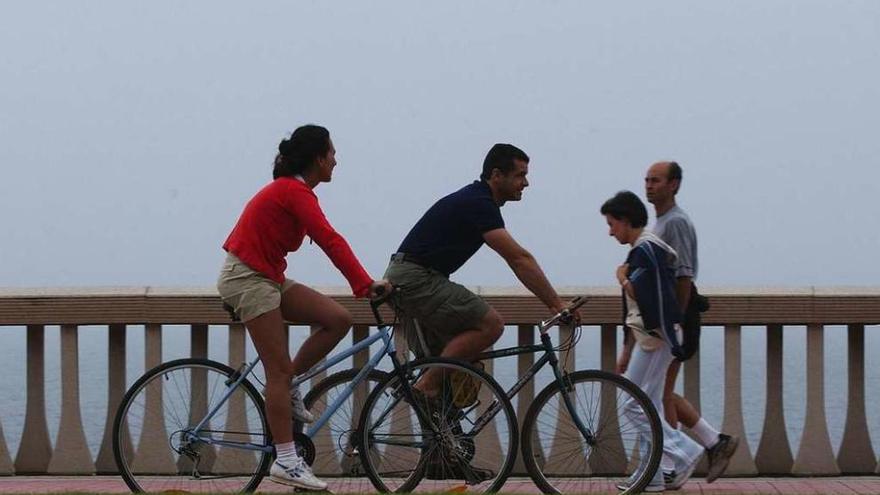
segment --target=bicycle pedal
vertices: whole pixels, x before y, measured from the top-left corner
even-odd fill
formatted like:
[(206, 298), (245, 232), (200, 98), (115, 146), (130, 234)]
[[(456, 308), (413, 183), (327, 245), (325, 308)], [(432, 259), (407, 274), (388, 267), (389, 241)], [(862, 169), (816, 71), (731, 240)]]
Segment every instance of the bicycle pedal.
[(316, 491), (303, 488), (295, 487), (294, 490), (295, 493), (313, 493), (328, 494), (332, 495), (334, 492), (330, 491), (329, 489), (322, 491)]

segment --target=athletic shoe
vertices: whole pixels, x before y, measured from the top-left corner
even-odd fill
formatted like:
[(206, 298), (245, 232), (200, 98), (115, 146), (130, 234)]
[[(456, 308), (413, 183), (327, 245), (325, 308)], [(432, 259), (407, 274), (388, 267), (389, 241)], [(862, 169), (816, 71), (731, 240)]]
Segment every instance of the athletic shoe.
[[(646, 493), (660, 493), (665, 491), (666, 487), (664, 483), (658, 482), (652, 480), (648, 485), (643, 488), (641, 492)], [(635, 479), (631, 477), (630, 478), (617, 484), (616, 488), (622, 491), (628, 490), (634, 485)]]
[(667, 490), (679, 490), (687, 481), (690, 478), (698, 464), (702, 456), (699, 456), (690, 463), (685, 469), (680, 472), (672, 471), (668, 482), (666, 478), (664, 474), (665, 486)]
[(721, 433), (718, 442), (712, 447), (707, 449), (708, 463), (708, 468), (706, 478), (706, 483), (711, 483), (723, 474), (728, 467), (730, 459), (737, 449), (739, 441), (738, 437), (728, 435)]
[(311, 412), (306, 408), (300, 391), (298, 386), (291, 386), (290, 390), (291, 398), (292, 415), (294, 420), (303, 423), (313, 423), (315, 419)]
[(327, 489), (327, 483), (315, 477), (310, 468), (301, 457), (296, 457), (294, 461), (288, 465), (282, 463), (277, 460), (273, 463), (270, 469), (270, 480), (282, 484), (311, 491), (323, 491)]
[[(290, 390), (290, 396), (293, 421), (303, 423), (313, 423), (315, 419), (311, 412), (306, 408), (300, 391), (298, 386), (291, 385)], [(263, 391), (263, 395), (265, 398), (266, 391), (264, 387)]]
[(674, 489), (670, 487), (674, 480), (676, 476), (676, 472), (674, 470), (670, 471), (665, 471), (664, 469), (663, 473), (664, 483), (667, 489), (672, 490)]

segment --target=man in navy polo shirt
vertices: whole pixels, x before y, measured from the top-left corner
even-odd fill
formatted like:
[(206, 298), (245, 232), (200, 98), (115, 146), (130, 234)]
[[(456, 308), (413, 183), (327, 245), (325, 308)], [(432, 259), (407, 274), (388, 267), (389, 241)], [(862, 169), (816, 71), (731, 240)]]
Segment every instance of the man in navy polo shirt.
[[(486, 155), (480, 179), (437, 201), (413, 227), (392, 258), (384, 278), (402, 288), (396, 302), (406, 315), (418, 320), (424, 339), (424, 353), (470, 361), (500, 338), (504, 325), (502, 317), (481, 298), (461, 285), (449, 280), (449, 276), (461, 267), (485, 243), (505, 259), (520, 281), (553, 312), (561, 311), (565, 305), (547, 279), (535, 258), (515, 241), (506, 228), (499, 208), (509, 201), (520, 201), (523, 189), (529, 185), (527, 178), (529, 158), (521, 149), (509, 144), (495, 144)], [(434, 376), (429, 372), (416, 386), (428, 397), (434, 396), (439, 388), (439, 372)]]

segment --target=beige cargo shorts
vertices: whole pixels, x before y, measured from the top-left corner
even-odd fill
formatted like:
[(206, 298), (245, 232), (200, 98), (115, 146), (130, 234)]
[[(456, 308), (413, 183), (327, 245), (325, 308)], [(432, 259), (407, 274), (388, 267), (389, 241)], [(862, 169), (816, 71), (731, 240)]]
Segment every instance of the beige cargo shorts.
[(242, 322), (247, 322), (261, 315), (280, 307), (282, 294), (296, 283), (292, 280), (286, 278), (282, 285), (252, 269), (231, 253), (227, 253), (226, 259), (221, 269), (217, 284), (218, 291), (223, 302), (233, 308), (236, 315)]

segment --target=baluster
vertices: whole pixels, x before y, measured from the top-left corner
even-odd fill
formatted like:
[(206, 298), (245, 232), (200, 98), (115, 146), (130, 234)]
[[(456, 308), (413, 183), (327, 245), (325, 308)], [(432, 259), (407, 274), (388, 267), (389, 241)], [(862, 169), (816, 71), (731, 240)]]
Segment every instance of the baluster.
[[(414, 438), (413, 421), (415, 421), (415, 415), (412, 409), (401, 403), (392, 409), (391, 428), (392, 433), (401, 437), (399, 438)], [(406, 363), (410, 357), (409, 345), (406, 337), (406, 333), (403, 325), (399, 324), (395, 326), (394, 335), (395, 348), (397, 357), (401, 363)], [(416, 465), (420, 456), (420, 452), (415, 449), (408, 449), (397, 454), (399, 458), (395, 465), (411, 467)], [(378, 462), (382, 461), (384, 457), (377, 457)]]
[[(526, 383), (516, 396), (517, 408), (516, 406), (517, 419), (520, 431), (522, 431), (522, 424), (529, 408), (533, 402), (535, 397), (534, 377)], [(535, 340), (534, 336), (535, 332), (535, 325), (518, 325), (518, 346), (529, 346), (534, 344)], [(517, 355), (517, 376), (521, 377), (526, 375), (531, 367), (534, 363), (534, 353), (525, 353)], [(513, 475), (525, 475), (526, 471), (521, 454), (521, 452), (517, 452), (515, 464), (513, 470)], [(539, 463), (543, 464), (543, 454), (540, 441), (540, 434), (536, 434), (537, 437), (533, 443), (536, 451), (534, 455)], [(539, 433), (537, 428), (535, 433)]]
[(729, 434), (738, 436), (740, 440), (739, 446), (731, 459), (730, 464), (726, 472), (729, 475), (751, 475), (756, 474), (757, 470), (746, 439), (742, 409), (741, 386), (741, 326), (737, 324), (730, 324), (725, 327), (725, 350), (724, 354), (725, 372), (725, 383), (724, 418), (722, 430)]
[[(100, 474), (109, 474), (118, 472), (112, 448), (113, 438), (113, 427), (116, 414), (122, 398), (126, 390), (126, 324), (110, 324), (108, 330), (108, 395), (107, 412), (102, 443), (96, 462), (96, 471)], [(123, 429), (125, 440), (121, 444), (127, 458), (132, 458), (132, 447), (128, 425), (124, 422)]]
[[(247, 432), (247, 436), (236, 433), (224, 433), (224, 439), (237, 442), (248, 441), (261, 444), (265, 439), (250, 432), (250, 425), (246, 408), (246, 395), (243, 389), (239, 388), (228, 398), (227, 412), (224, 430), (228, 432)], [(215, 472), (220, 473), (238, 472), (243, 468), (248, 469), (257, 462), (256, 453), (249, 452), (242, 449), (225, 448), (218, 451), (214, 462)], [(246, 353), (246, 347), (247, 341), (245, 328), (241, 323), (229, 324), (228, 351), (228, 365), (234, 369), (240, 369), (247, 360)], [(257, 421), (256, 411), (251, 411), (251, 419), (255, 426), (262, 427)], [(263, 433), (269, 433), (267, 424)], [(259, 384), (252, 382), (258, 388)]]
[(864, 474), (873, 473), (877, 466), (867, 424), (865, 406), (864, 353), (864, 324), (853, 324), (848, 326), (848, 396), (846, 421), (844, 433), (838, 456), (838, 464), (841, 472), (849, 474)]
[[(168, 445), (168, 436), (156, 432), (167, 432), (164, 417), (162, 379), (151, 381), (145, 390), (145, 415), (142, 430), (132, 465), (132, 470), (137, 473), (175, 473), (177, 469), (170, 449)], [(145, 332), (145, 372), (150, 370), (162, 363), (162, 329), (160, 324), (151, 323), (146, 325)]]
[[(195, 425), (207, 415), (208, 409), (208, 377), (206, 369), (193, 369), (190, 379), (190, 400), (189, 425)], [(204, 324), (191, 325), (191, 345), (190, 354), (191, 358), (208, 359), (208, 326)], [(200, 455), (199, 470), (203, 473), (211, 473), (216, 457), (216, 451), (214, 447), (209, 445), (204, 445), (199, 448)], [(177, 467), (179, 472), (183, 473), (187, 472), (191, 473), (193, 469), (193, 463), (188, 456), (178, 456)], [(211, 429), (210, 421), (204, 428)]]
[[(608, 435), (599, 440), (604, 446), (602, 455), (590, 456), (589, 461), (591, 471), (598, 474), (616, 475), (625, 472), (627, 468), (627, 458), (623, 441), (620, 430), (620, 419), (619, 415), (622, 411), (618, 407), (618, 400), (616, 388), (606, 383), (602, 383), (601, 402), (599, 419), (596, 425), (602, 425), (601, 431)], [(601, 369), (612, 373), (616, 372), (617, 352), (617, 324), (602, 324), (601, 329)], [(634, 441), (633, 448), (638, 444)], [(633, 435), (633, 441), (637, 437)]]
[[(553, 474), (585, 474), (583, 469), (572, 463), (572, 459), (586, 459), (586, 453), (582, 451), (573, 451), (563, 439), (580, 437), (580, 432), (569, 418), (566, 407), (560, 394), (557, 394), (557, 410), (561, 412), (557, 416), (557, 422), (549, 455), (544, 462), (549, 466), (560, 466), (560, 470)], [(570, 350), (559, 353), (560, 365), (565, 370), (574, 371), (575, 355), (575, 350), (573, 346)], [(559, 336), (558, 345), (568, 342), (572, 335), (573, 329), (572, 325), (564, 325), (559, 327)]]
[(795, 460), (792, 471), (796, 474), (839, 474), (840, 470), (834, 457), (826, 422), (824, 396), (824, 327), (820, 324), (810, 324), (807, 328), (807, 405), (805, 422), (799, 451)]
[[(475, 443), (477, 452), (474, 465), (478, 467), (490, 468), (492, 466), (498, 466), (503, 452), (498, 430), (495, 426), (502, 428), (506, 428), (503, 414), (499, 413), (488, 426), (481, 431), (475, 438)], [(477, 411), (478, 415), (484, 414), (492, 400), (493, 395), (488, 387), (481, 387), (478, 396), (478, 402)], [(491, 376), (494, 376), (494, 360), (487, 360), (482, 362), (486, 373)], [(485, 351), (491, 351), (495, 346), (492, 346)], [(505, 447), (509, 449), (511, 445), (506, 445)]]
[[(684, 397), (695, 409), (699, 414), (701, 410), (700, 371), (700, 354), (699, 350), (693, 356), (681, 365), (680, 372), (683, 376), (684, 393)], [(708, 464), (706, 456), (703, 457), (698, 464), (694, 474), (705, 475)], [(696, 436), (691, 430), (687, 429), (686, 432), (690, 437), (696, 440)]]
[[(337, 418), (331, 417), (327, 424), (317, 432), (312, 441), (315, 446), (316, 451), (330, 458), (323, 460), (316, 460), (315, 465), (315, 474), (324, 476), (331, 475), (338, 475), (343, 472), (341, 464), (342, 460), (339, 456), (338, 448), (331, 434), (331, 428)], [(330, 404), (316, 403), (310, 411), (316, 418), (320, 417), (325, 411), (325, 407)], [(327, 371), (323, 371), (315, 375), (311, 380), (311, 386), (314, 387), (318, 383), (327, 377)], [(309, 331), (312, 335), (321, 330), (319, 326), (312, 326)]]
[[(350, 418), (349, 431), (353, 433), (357, 428), (363, 407), (370, 391), (370, 382), (365, 379), (355, 387), (350, 398), (352, 402), (352, 414)], [(353, 438), (349, 437), (347, 443), (340, 465), (343, 473), (350, 473), (362, 471), (360, 467), (360, 462), (358, 458), (350, 455), (354, 450), (356, 446), (351, 444)], [(352, 346), (356, 345), (367, 338), (369, 335), (369, 326), (363, 325), (354, 325), (352, 333)], [(365, 349), (357, 353), (352, 356), (352, 361), (353, 368), (359, 370), (365, 367), (369, 360), (369, 349)]]
[(783, 401), (783, 328), (781, 324), (767, 325), (766, 399), (765, 414), (762, 435), (756, 455), (756, 465), (760, 474), (790, 474), (793, 463), (793, 458), (786, 430), (785, 411)]
[(10, 457), (5, 437), (3, 433), (2, 424), (0, 424), (0, 475), (9, 475), (14, 474), (14, 467)]
[(46, 472), (52, 452), (47, 426), (45, 402), (44, 353), (44, 338), (45, 334), (43, 325), (27, 325), (27, 401), (25, 423), (21, 438), (26, 439), (20, 443), (15, 462), (15, 470), (17, 474), (41, 474)]
[(48, 472), (52, 474), (93, 474), (95, 470), (85, 437), (81, 416), (79, 396), (78, 339), (78, 330), (76, 325), (62, 325), (60, 333), (61, 347), (61, 373), (62, 393), (61, 416), (55, 448), (48, 467)]

